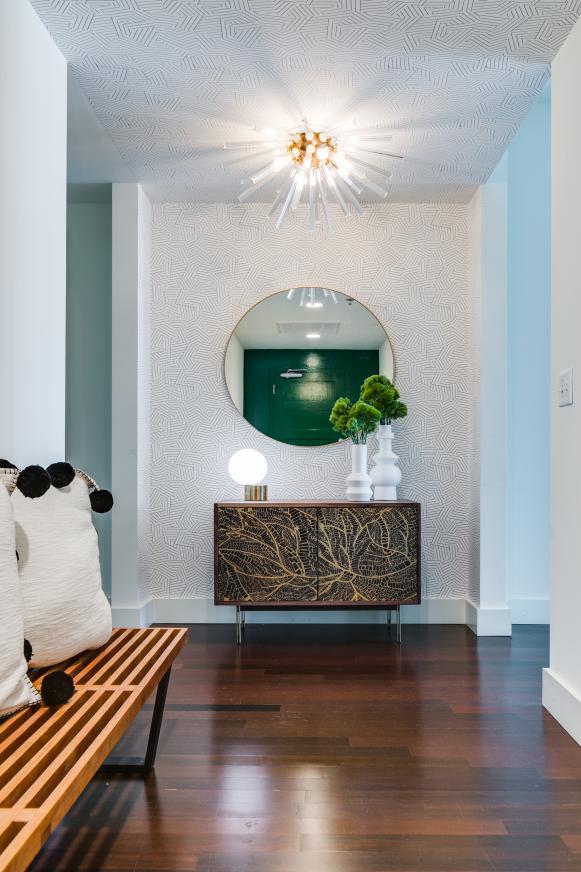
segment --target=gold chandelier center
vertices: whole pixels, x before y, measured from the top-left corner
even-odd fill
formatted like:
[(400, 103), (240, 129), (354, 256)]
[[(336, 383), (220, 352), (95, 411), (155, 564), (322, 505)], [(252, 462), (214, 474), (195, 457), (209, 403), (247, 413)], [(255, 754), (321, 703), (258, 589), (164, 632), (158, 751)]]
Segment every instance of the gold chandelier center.
[(287, 152), (292, 162), (297, 166), (306, 170), (311, 169), (315, 170), (327, 165), (336, 168), (334, 160), (338, 150), (337, 143), (334, 137), (320, 130), (301, 130), (289, 134), (289, 139), (287, 143)]

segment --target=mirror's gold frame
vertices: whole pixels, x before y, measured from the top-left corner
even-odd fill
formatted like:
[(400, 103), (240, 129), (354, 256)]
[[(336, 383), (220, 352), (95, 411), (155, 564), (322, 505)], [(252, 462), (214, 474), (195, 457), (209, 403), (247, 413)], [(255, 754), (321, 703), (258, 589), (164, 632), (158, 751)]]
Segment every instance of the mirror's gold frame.
[(340, 439), (327, 445), (311, 446), (298, 446), (281, 442), (269, 436), (256, 428), (239, 412), (232, 399), (226, 378), (226, 355), (229, 344), (240, 322), (255, 308), (267, 299), (282, 293), (287, 293), (292, 289), (296, 289), (304, 287), (317, 287), (321, 289), (332, 291), (345, 297), (348, 296), (363, 307), (380, 325), (384, 331), (391, 347), (393, 360), (393, 378), (394, 384), (397, 370), (396, 353), (390, 336), (383, 323), (370, 307), (353, 295), (337, 289), (321, 285), (303, 285), (299, 284), (280, 289), (263, 297), (247, 309), (244, 313), (236, 322), (229, 334), (222, 357), (222, 377), (230, 403), (235, 411), (246, 423), (253, 430), (278, 445), (287, 445), (292, 448), (297, 448), (313, 450), (344, 444), (348, 439)]

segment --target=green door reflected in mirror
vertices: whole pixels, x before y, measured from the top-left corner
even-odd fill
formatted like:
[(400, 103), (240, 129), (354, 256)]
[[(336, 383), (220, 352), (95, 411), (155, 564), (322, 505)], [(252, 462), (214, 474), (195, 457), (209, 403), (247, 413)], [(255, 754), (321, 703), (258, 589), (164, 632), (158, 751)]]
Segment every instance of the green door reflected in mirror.
[(391, 345), (383, 327), (371, 312), (352, 298), (319, 288), (307, 289), (299, 288), (273, 295), (253, 307), (239, 322), (229, 341), (225, 362), (226, 382), (233, 402), (249, 423), (265, 435), (284, 443), (300, 446), (317, 446), (337, 442), (340, 438), (329, 423), (329, 414), (336, 398), (343, 395), (356, 397), (365, 377), (379, 372), (393, 378), (393, 355)]

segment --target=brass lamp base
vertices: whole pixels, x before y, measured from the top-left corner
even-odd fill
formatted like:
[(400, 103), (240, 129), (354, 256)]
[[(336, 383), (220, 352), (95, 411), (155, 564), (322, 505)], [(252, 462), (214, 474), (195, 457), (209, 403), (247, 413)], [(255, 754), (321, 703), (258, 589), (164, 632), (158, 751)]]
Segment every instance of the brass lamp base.
[(268, 501), (268, 486), (265, 484), (260, 484), (258, 485), (244, 485), (244, 501)]

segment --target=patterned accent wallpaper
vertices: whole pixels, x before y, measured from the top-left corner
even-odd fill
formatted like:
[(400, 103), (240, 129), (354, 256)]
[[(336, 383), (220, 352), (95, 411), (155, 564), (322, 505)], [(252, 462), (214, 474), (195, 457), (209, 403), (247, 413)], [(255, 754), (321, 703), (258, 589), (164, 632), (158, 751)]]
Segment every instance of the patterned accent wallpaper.
[[(256, 139), (255, 128), (265, 123), (284, 129), (296, 125), (305, 114), (315, 123), (334, 125), (355, 122), (361, 127), (387, 125), (394, 129), (393, 147), (405, 155), (406, 161), (384, 161), (394, 174), (390, 197), (405, 200), (469, 199), (475, 187), (487, 178), (547, 81), (550, 63), (580, 14), (581, 0), (273, 0), (31, 0), (34, 7), (68, 62), (73, 76), (125, 164), (127, 181), (138, 180), (153, 199), (223, 202), (237, 197), (240, 180), (267, 162), (263, 156), (243, 161), (222, 149), (224, 141)], [(84, 149), (72, 169), (76, 181), (95, 181)], [(266, 203), (271, 192), (267, 185), (258, 196)]]
[[(176, 204), (154, 205), (152, 231), (151, 368), (151, 587), (154, 598), (209, 598), (212, 594), (213, 564), (213, 501), (241, 498), (240, 489), (229, 478), (226, 467), (230, 455), (240, 447), (257, 447), (269, 460), (268, 482), (272, 499), (342, 498), (350, 465), (348, 444), (299, 449), (272, 441), (248, 425), (231, 402), (223, 377), (224, 352), (231, 330), (249, 307), (270, 293), (294, 285), (321, 285), (349, 293), (368, 306), (384, 324), (394, 348), (397, 384), (410, 409), (409, 417), (394, 425), (403, 476), (399, 495), (422, 503), (423, 592), (432, 597), (464, 597), (468, 592), (470, 565), (478, 523), (470, 488), (474, 487), (473, 456), (474, 325), (476, 308), (470, 288), (470, 207), (460, 204), (393, 204), (370, 207), (362, 219), (340, 224), (334, 236), (321, 229), (309, 235), (303, 216), (292, 217), (281, 233), (275, 231), (266, 205)], [(372, 436), (369, 456), (377, 450)]]

